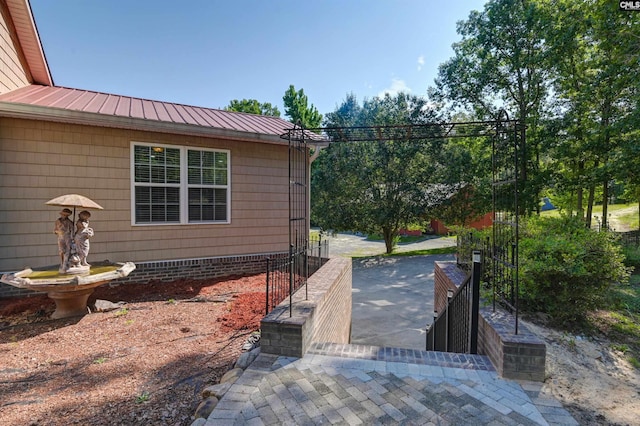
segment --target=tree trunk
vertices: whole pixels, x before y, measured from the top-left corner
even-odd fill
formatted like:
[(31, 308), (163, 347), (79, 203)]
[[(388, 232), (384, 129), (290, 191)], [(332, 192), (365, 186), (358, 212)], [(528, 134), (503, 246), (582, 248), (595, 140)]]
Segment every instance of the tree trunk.
[(609, 228), (608, 217), (608, 201), (609, 191), (608, 180), (607, 178), (603, 184), (603, 195), (602, 218), (602, 226), (604, 230), (608, 230)]
[[(580, 183), (577, 192), (577, 204), (576, 208), (577, 212), (577, 216), (582, 220), (584, 220), (583, 196), (583, 189)], [(581, 177), (584, 170), (584, 162), (585, 161), (581, 160), (578, 165), (578, 176)]]
[(393, 252), (394, 246), (394, 242), (397, 231), (387, 228), (383, 228), (383, 235), (385, 243), (386, 251), (387, 254), (391, 254)]
[(593, 205), (594, 201), (595, 189), (595, 185), (591, 184), (589, 188), (589, 192), (587, 206), (587, 211), (586, 215), (585, 224), (587, 228), (591, 228), (592, 218)]
[[(593, 205), (594, 201), (595, 193), (595, 183), (589, 183), (589, 190), (587, 210), (586, 218), (585, 223), (587, 228), (591, 228), (592, 220)], [(594, 163), (593, 168), (595, 170), (599, 167), (599, 162), (597, 159)]]

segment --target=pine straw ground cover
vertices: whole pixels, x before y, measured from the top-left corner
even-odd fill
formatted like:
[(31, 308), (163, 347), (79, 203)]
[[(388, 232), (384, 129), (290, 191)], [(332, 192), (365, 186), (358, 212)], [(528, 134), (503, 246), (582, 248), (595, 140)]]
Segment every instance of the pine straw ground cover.
[(54, 311), (54, 303), (45, 296), (0, 300), (0, 423), (10, 425), (190, 425), (205, 386), (218, 382), (221, 376), (232, 367), (250, 333), (258, 329), (265, 307), (265, 279), (263, 275), (207, 280), (179, 280), (168, 283), (130, 284), (113, 287), (104, 286), (97, 289), (89, 303), (96, 299), (127, 302), (121, 309), (68, 319), (50, 320), (49, 315)]

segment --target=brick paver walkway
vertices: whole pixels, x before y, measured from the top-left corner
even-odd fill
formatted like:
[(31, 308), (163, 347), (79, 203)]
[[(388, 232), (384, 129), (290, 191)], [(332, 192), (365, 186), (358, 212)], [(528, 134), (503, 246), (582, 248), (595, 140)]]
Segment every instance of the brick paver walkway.
[(350, 425), (395, 425), (578, 425), (558, 401), (540, 395), (541, 384), (529, 382), (519, 383), (500, 379), (486, 357), (355, 345), (317, 344), (301, 359), (261, 354), (227, 392), (207, 420), (205, 425), (308, 425), (327, 424)]

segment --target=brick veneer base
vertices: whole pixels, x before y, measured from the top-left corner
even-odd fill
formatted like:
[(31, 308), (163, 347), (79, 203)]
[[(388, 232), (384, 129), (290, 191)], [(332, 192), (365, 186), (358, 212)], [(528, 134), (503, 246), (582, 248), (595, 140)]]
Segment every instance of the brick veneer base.
[(492, 362), (498, 373), (505, 378), (512, 379), (537, 381), (541, 382), (545, 380), (546, 352), (546, 344), (530, 332), (523, 324), (519, 323), (518, 335), (514, 334), (515, 329), (514, 316), (500, 309), (481, 308), (479, 316), (479, 327), (478, 350), (479, 354), (487, 355)]
[[(545, 381), (546, 349), (545, 343), (531, 333), (521, 322), (519, 326), (518, 335), (514, 334), (515, 319), (512, 315), (500, 309), (494, 312), (492, 308), (480, 307), (479, 319), (478, 353), (489, 357), (497, 372), (504, 378), (537, 381)], [(455, 290), (464, 280), (465, 275), (454, 262), (436, 262), (435, 267), (434, 303), (435, 309), (445, 309), (447, 289)]]
[[(111, 281), (109, 285), (117, 285), (129, 283), (144, 283), (152, 281), (170, 281), (182, 278), (205, 279), (223, 277), (233, 275), (251, 275), (266, 272), (266, 258), (277, 258), (288, 255), (285, 253), (265, 253), (263, 254), (256, 254), (235, 256), (157, 261), (136, 263), (136, 269), (127, 277)], [(0, 298), (31, 296), (39, 293), (24, 289), (17, 288), (0, 282)]]
[(280, 304), (261, 321), (261, 352), (272, 354), (297, 357), (302, 357), (314, 342), (349, 343), (350, 337), (352, 298), (352, 264), (350, 258), (332, 258), (314, 274), (308, 280), (308, 299), (305, 301), (305, 291), (304, 287), (298, 290), (293, 296), (292, 315), (290, 316), (288, 299)]

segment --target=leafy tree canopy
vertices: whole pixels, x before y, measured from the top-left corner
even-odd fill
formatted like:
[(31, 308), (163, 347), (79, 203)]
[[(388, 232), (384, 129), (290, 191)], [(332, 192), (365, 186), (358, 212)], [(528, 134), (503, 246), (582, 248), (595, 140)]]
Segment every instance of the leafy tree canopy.
[(289, 118), (292, 123), (299, 123), (306, 128), (318, 128), (322, 121), (322, 116), (318, 111), (313, 104), (309, 105), (308, 98), (304, 93), (303, 88), (296, 92), (294, 85), (290, 85), (283, 98), (285, 109), (285, 116)]
[(505, 109), (512, 119), (517, 118), (527, 125), (528, 136), (526, 142), (521, 140), (520, 155), (520, 177), (527, 182), (519, 201), (529, 210), (536, 209), (542, 188), (541, 177), (545, 172), (541, 158), (540, 138), (536, 137), (540, 118), (548, 95), (549, 53), (547, 46), (544, 42), (545, 21), (535, 0), (489, 0), (482, 11), (472, 11), (467, 20), (458, 23), (457, 31), (463, 39), (453, 45), (454, 56), (440, 65), (435, 89), (430, 92), (435, 101), (446, 101), (454, 107), (471, 107), (477, 116), (484, 119), (497, 118), (499, 110)]
[(228, 111), (242, 112), (260, 115), (272, 116), (276, 117), (280, 117), (280, 112), (277, 107), (269, 103), (261, 103), (254, 99), (246, 99), (238, 100), (234, 99), (224, 109)]
[[(408, 225), (425, 219), (429, 212), (450, 195), (453, 187), (464, 179), (465, 167), (454, 167), (468, 160), (467, 152), (459, 146), (452, 150), (444, 139), (437, 138), (439, 130), (436, 125), (432, 129), (435, 139), (411, 140), (406, 130), (398, 129), (393, 140), (374, 140), (363, 142), (335, 142), (322, 151), (312, 170), (312, 221), (326, 229), (343, 230), (356, 230), (384, 235), (387, 253), (392, 252), (399, 230)], [(438, 117), (423, 98), (401, 93), (395, 96), (388, 95), (367, 100), (361, 106), (354, 95), (350, 94), (334, 112), (327, 114), (324, 124), (326, 128), (350, 126), (394, 126), (435, 123)]]

